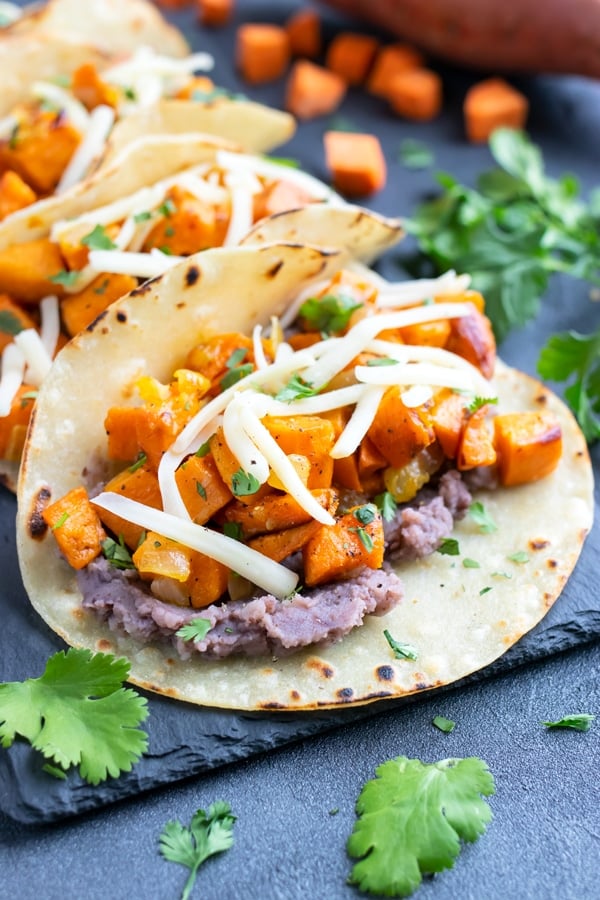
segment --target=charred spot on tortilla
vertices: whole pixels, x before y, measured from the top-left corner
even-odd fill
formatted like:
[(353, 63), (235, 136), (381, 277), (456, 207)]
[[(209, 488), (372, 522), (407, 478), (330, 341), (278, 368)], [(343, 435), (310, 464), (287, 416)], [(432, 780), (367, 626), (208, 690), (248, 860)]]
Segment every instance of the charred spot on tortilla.
[(529, 546), (531, 550), (540, 550), (550, 545), (550, 541), (546, 539), (539, 539), (535, 540), (529, 540)]
[(48, 505), (51, 498), (51, 490), (45, 486), (39, 489), (32, 499), (31, 510), (29, 514), (27, 522), (28, 532), (31, 538), (38, 540), (44, 537), (48, 530), (48, 526), (44, 520), (42, 514), (44, 510)]
[(198, 281), (200, 277), (201, 273), (199, 267), (195, 265), (190, 265), (186, 271), (185, 276), (185, 282), (188, 287), (195, 285)]
[(98, 315), (90, 324), (86, 326), (86, 331), (91, 333), (96, 329), (98, 325), (106, 316), (108, 312), (108, 309), (104, 309), (106, 310), (101, 311)]
[(348, 687), (340, 689), (336, 692), (336, 696), (343, 702), (349, 701), (353, 698), (354, 692), (352, 688)]
[(429, 690), (432, 686), (427, 683), (422, 681), (418, 681), (420, 682), (415, 683), (415, 690), (420, 691)]
[(149, 279), (145, 281), (140, 285), (132, 290), (129, 295), (130, 297), (137, 296), (143, 296), (151, 290), (152, 285), (161, 280), (162, 276), (160, 275)]
[(300, 700), (301, 695), (296, 689), (290, 691), (290, 696), (291, 700), (296, 701)]
[(535, 398), (535, 402), (539, 404), (543, 404), (547, 403), (548, 397), (546, 393), (541, 393)]
[(116, 311), (116, 318), (118, 322), (123, 323), (127, 322), (127, 314), (121, 310)]
[(286, 709), (287, 707), (283, 704), (276, 701), (267, 701), (259, 705), (259, 708), (267, 710), (276, 709), (280, 710), (281, 709)]
[(266, 277), (273, 278), (275, 277), (284, 265), (283, 260), (279, 260), (265, 273)]
[(376, 677), (381, 681), (393, 681), (395, 677), (395, 672), (392, 666), (386, 665), (380, 665), (376, 670)]
[(332, 667), (317, 657), (312, 657), (306, 663), (307, 667), (316, 670), (323, 678), (328, 679), (334, 677), (334, 671)]
[(556, 568), (558, 565), (558, 561), (553, 559), (548, 559), (546, 565), (550, 568)]
[(97, 648), (99, 652), (104, 652), (104, 653), (112, 651), (113, 647), (112, 642), (106, 639), (102, 638), (97, 643)]

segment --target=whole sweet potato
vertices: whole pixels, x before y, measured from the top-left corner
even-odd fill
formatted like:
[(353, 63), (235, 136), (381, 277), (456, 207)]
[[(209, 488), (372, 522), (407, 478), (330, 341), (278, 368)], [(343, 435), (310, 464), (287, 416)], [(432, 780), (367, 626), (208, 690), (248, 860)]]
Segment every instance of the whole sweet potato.
[(433, 55), (467, 66), (507, 72), (529, 71), (570, 73), (600, 78), (600, 0), (487, 0), (324, 0), (332, 6), (387, 30), (390, 34), (408, 41)]

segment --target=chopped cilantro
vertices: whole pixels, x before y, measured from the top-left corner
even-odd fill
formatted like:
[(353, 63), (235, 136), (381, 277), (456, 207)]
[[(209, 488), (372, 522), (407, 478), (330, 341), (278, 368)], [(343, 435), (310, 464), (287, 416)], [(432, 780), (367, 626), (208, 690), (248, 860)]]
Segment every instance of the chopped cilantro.
[(172, 256), (173, 254), (171, 248), (166, 245), (163, 245), (157, 248), (161, 253), (162, 253), (167, 256)]
[(529, 555), (524, 551), (519, 551), (507, 557), (509, 560), (514, 562), (518, 564), (523, 564), (529, 562)]
[(328, 126), (328, 130), (335, 131), (354, 132), (358, 129), (356, 125), (350, 118), (340, 115), (335, 115), (329, 121)]
[(244, 360), (247, 356), (248, 352), (247, 348), (237, 348), (230, 356), (226, 362), (226, 367), (229, 369), (233, 369), (240, 365)]
[(241, 524), (237, 522), (225, 522), (223, 526), (223, 531), (224, 535), (235, 540), (239, 541), (243, 541), (243, 530)]
[(353, 512), (353, 515), (361, 525), (367, 525), (373, 522), (377, 515), (377, 509), (375, 505), (371, 503), (356, 508)]
[(33, 401), (37, 398), (38, 394), (38, 390), (31, 390), (21, 395), (20, 402), (21, 408), (25, 408), (28, 401)]
[(451, 733), (454, 729), (456, 723), (452, 720), (440, 715), (438, 715), (433, 718), (432, 723), (436, 728), (445, 733)]
[(123, 89), (123, 93), (126, 99), (135, 102), (137, 99), (137, 94), (135, 90), (130, 86), (124, 86)]
[(592, 723), (596, 717), (592, 714), (569, 714), (556, 721), (544, 721), (541, 723), (550, 729), (559, 728), (570, 729), (585, 732), (589, 731)]
[(375, 504), (380, 511), (384, 520), (388, 522), (393, 520), (397, 511), (397, 504), (390, 492), (387, 491), (375, 496), (374, 500)]
[(96, 225), (90, 233), (81, 238), (81, 243), (86, 245), (92, 250), (111, 250), (116, 249), (117, 245), (113, 241), (107, 233), (105, 227), (101, 225)]
[(246, 472), (241, 468), (232, 475), (231, 484), (232, 491), (235, 496), (246, 496), (254, 494), (260, 487), (260, 483), (256, 477), (251, 473)]
[(205, 489), (201, 482), (197, 481), (196, 482), (196, 490), (202, 499), (206, 500), (207, 498), (207, 494)]
[(175, 234), (175, 228), (170, 225), (165, 228), (164, 233), (166, 237), (173, 237)]
[(109, 285), (110, 281), (108, 278), (105, 278), (100, 286), (94, 289), (94, 294), (103, 295)]
[(254, 365), (250, 362), (248, 362), (230, 369), (220, 382), (221, 389), (225, 390), (232, 386), (248, 375), (252, 373), (254, 369)]
[(140, 451), (133, 464), (129, 467), (128, 472), (133, 473), (135, 472), (147, 463), (147, 455), (142, 451)]
[(401, 142), (399, 150), (399, 161), (405, 166), (410, 169), (424, 169), (433, 165), (435, 158), (433, 151), (422, 141), (407, 138)]
[(367, 552), (372, 552), (374, 544), (372, 539), (368, 532), (361, 526), (354, 528), (349, 528), (348, 530), (356, 533)]
[(435, 552), (445, 555), (455, 556), (460, 555), (459, 541), (452, 538), (444, 538)]
[(93, 785), (129, 770), (147, 748), (147, 734), (137, 727), (148, 716), (147, 701), (130, 688), (123, 688), (123, 682), (128, 678), (130, 666), (126, 659), (82, 649), (71, 649), (51, 655), (42, 676), (24, 681), (0, 684), (0, 742), (4, 748), (10, 747), (17, 735), (29, 741), (34, 749), (42, 753), (51, 767), (63, 773), (72, 766), (78, 766), (81, 777)]
[(9, 310), (0, 310), (0, 332), (7, 335), (14, 336), (18, 334), (25, 329), (23, 325), (15, 314)]
[(211, 629), (211, 623), (209, 619), (198, 617), (193, 619), (188, 623), (177, 630), (176, 635), (184, 640), (196, 640), (201, 641)]
[(266, 155), (264, 159), (277, 165), (286, 167), (291, 168), (297, 169), (301, 168), (300, 162), (296, 159), (292, 158), (272, 156)]
[(399, 363), (398, 361), (389, 357), (378, 357), (367, 360), (367, 367), (381, 367), (385, 366), (398, 365)]
[(480, 563), (473, 559), (466, 557), (462, 560), (463, 567), (468, 568), (477, 569), (475, 568), (480, 568)]
[(198, 89), (194, 90), (191, 95), (191, 100), (195, 102), (203, 102), (208, 103), (220, 98), (237, 99), (245, 99), (244, 94), (233, 93), (222, 87), (216, 86), (209, 91), (205, 91)]
[(20, 127), (20, 123), (17, 123), (12, 130), (9, 139), (8, 146), (9, 144), (9, 149), (13, 150), (17, 148), (19, 137)]
[(492, 590), (492, 586), (488, 586), (483, 588), (479, 591), (479, 594), (480, 596), (484, 595)]
[(192, 818), (189, 829), (177, 821), (169, 821), (164, 827), (159, 838), (159, 846), (160, 852), (165, 860), (181, 864), (190, 870), (182, 895), (180, 900), (188, 900), (196, 880), (198, 870), (202, 863), (210, 857), (229, 849), (233, 844), (233, 826), (237, 818), (231, 814), (230, 806), (226, 803), (217, 801), (206, 810), (198, 809)]
[(467, 405), (467, 410), (471, 415), (484, 406), (490, 404), (498, 404), (498, 397), (487, 397), (477, 396)]
[(142, 223), (151, 219), (153, 215), (151, 211), (145, 210), (147, 211), (142, 211), (134, 214), (133, 218), (135, 223), (138, 224)]
[(210, 440), (203, 443), (197, 450), (194, 455), (201, 458), (207, 455), (210, 451)]
[(418, 652), (412, 645), (401, 643), (394, 639), (388, 630), (384, 629), (383, 633), (390, 647), (393, 650), (395, 658), (400, 659), (416, 661), (418, 658)]
[(495, 571), (491, 573), (492, 578), (493, 577), (500, 577), (508, 579), (512, 579), (513, 575), (507, 572)]
[(164, 202), (159, 205), (157, 210), (159, 214), (166, 217), (170, 217), (177, 211), (177, 207), (171, 198), (166, 198)]
[(376, 779), (366, 782), (358, 799), (356, 807), (358, 818), (347, 844), (348, 855), (359, 860), (353, 867), (349, 880), (363, 891), (379, 895), (408, 896), (421, 884), (422, 874), (438, 872), (453, 866), (460, 851), (460, 841), (473, 842), (483, 834), (492, 817), (489, 805), (480, 795), (487, 797), (495, 792), (494, 780), (484, 761), (474, 757), (463, 759), (447, 759), (429, 764), (398, 756), (376, 768)]
[(494, 533), (497, 529), (497, 525), (485, 508), (483, 503), (479, 501), (473, 501), (469, 507), (469, 513), (479, 527), (480, 532), (485, 533)]
[(69, 517), (69, 513), (65, 511), (54, 524), (51, 528), (52, 532), (60, 528), (65, 524)]
[(342, 293), (338, 295), (327, 295), (317, 298), (309, 298), (300, 306), (299, 315), (310, 327), (326, 336), (332, 333), (340, 332), (347, 326), (354, 311), (362, 307), (362, 303), (358, 302), (352, 297)]
[(275, 399), (281, 402), (290, 402), (300, 398), (313, 396), (318, 393), (319, 388), (313, 388), (312, 384), (303, 380), (301, 376), (296, 373), (289, 380), (285, 386), (275, 395)]
[(115, 568), (124, 569), (133, 569), (135, 567), (128, 549), (125, 545), (123, 535), (120, 533), (118, 543), (108, 536), (101, 544), (102, 552), (105, 557)]
[(68, 287), (75, 285), (81, 273), (77, 270), (70, 271), (66, 270), (62, 270), (49, 277), (49, 281)]

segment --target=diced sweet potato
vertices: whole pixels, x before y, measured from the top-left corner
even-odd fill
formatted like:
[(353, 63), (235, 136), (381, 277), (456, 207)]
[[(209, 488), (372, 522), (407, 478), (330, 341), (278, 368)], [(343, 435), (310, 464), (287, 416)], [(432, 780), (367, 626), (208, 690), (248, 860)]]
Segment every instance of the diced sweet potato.
[(117, 88), (102, 79), (94, 63), (84, 63), (73, 72), (71, 86), (74, 96), (90, 110), (101, 104), (116, 108), (119, 103), (119, 92)]
[(450, 336), (446, 345), (446, 349), (462, 357), (479, 369), (486, 378), (491, 378), (494, 371), (496, 355), (496, 347), (494, 335), (489, 321), (486, 316), (474, 309), (470, 315), (448, 320), (451, 328)]
[(334, 526), (323, 525), (304, 547), (303, 552), (305, 583), (311, 586), (349, 577), (358, 569), (365, 566), (375, 569), (380, 568), (383, 562), (384, 546), (383, 524), (380, 514), (376, 512), (371, 523), (363, 524), (354, 516), (354, 510), (339, 518)]
[(37, 194), (21, 177), (16, 171), (8, 170), (3, 173), (0, 177), (0, 221), (13, 213), (34, 203), (37, 199)]
[(339, 75), (313, 63), (308, 60), (302, 59), (296, 61), (292, 67), (286, 84), (285, 101), (285, 109), (301, 120), (307, 120), (330, 114), (336, 111), (344, 98), (347, 88), (346, 83)]
[(439, 347), (445, 347), (451, 333), (451, 326), (449, 320), (445, 319), (436, 321), (419, 323), (401, 328), (399, 332), (402, 342), (413, 345), (421, 345)]
[(333, 471), (333, 461), (330, 455), (334, 442), (334, 430), (331, 422), (319, 416), (298, 416), (280, 417), (268, 416), (263, 419), (264, 425), (282, 450), (287, 454), (297, 453), (305, 456), (310, 460), (311, 470), (307, 485), (310, 490), (331, 486)]
[[(233, 479), (235, 474), (240, 471), (240, 463), (229, 448), (225, 439), (222, 427), (220, 427), (210, 440), (210, 450), (221, 478), (227, 487), (233, 491)], [(236, 495), (241, 504), (251, 505), (261, 500), (273, 490), (268, 484), (262, 484), (253, 494)]]
[(554, 414), (548, 411), (518, 413), (499, 415), (494, 418), (494, 442), (498, 455), (498, 466), (501, 483), (505, 486), (519, 485), (544, 478), (554, 470), (560, 460), (562, 452), (562, 435), (560, 425)]
[(210, 94), (215, 88), (214, 82), (208, 76), (193, 76), (184, 86), (179, 89), (175, 95), (175, 99), (190, 100), (195, 100), (205, 94)]
[[(225, 520), (229, 522), (235, 522), (241, 526), (244, 539), (270, 532), (280, 532), (308, 522), (311, 518), (309, 513), (305, 511), (291, 495), (272, 493), (251, 506), (235, 503), (230, 505), (225, 512)], [(319, 489), (312, 492), (316, 500), (333, 515), (339, 502), (338, 493), (332, 489)]]
[(7, 294), (0, 294), (0, 354), (11, 341), (13, 337), (19, 330), (36, 327), (35, 321), (16, 303)]
[[(156, 473), (144, 465), (133, 469), (126, 469), (109, 481), (105, 487), (105, 491), (116, 493), (156, 509), (162, 509), (162, 499)], [(125, 543), (132, 550), (136, 550), (144, 529), (106, 510), (98, 508), (98, 514), (104, 526), (118, 536), (122, 535)]]
[(466, 415), (464, 403), (460, 395), (444, 388), (434, 399), (433, 407), (430, 412), (430, 419), (436, 438), (439, 443), (446, 458), (452, 459), (456, 457)]
[(80, 141), (81, 137), (71, 124), (53, 112), (40, 111), (29, 121), (22, 121), (13, 137), (9, 140), (0, 142), (0, 170), (10, 169), (18, 173), (24, 181), (40, 194), (48, 194), (55, 189), (69, 161)]
[(62, 296), (64, 292), (61, 285), (49, 280), (64, 269), (64, 263), (58, 247), (47, 238), (41, 238), (22, 244), (15, 244), (0, 250), (0, 291), (7, 293), (16, 299), (28, 303), (37, 303), (46, 296), (53, 294)]
[(321, 23), (319, 15), (314, 9), (302, 8), (290, 16), (285, 25), (289, 40), (292, 56), (314, 59), (320, 55), (321, 49)]
[(422, 418), (417, 409), (407, 407), (402, 403), (399, 387), (392, 387), (386, 391), (379, 406), (376, 416), (368, 432), (368, 436), (375, 446), (392, 467), (399, 468), (403, 467), (421, 451), (435, 440), (435, 434), (430, 425)]
[(283, 75), (287, 68), (290, 58), (290, 46), (288, 36), (284, 28), (271, 24), (247, 23), (239, 27), (237, 32), (236, 53), (236, 63), (244, 80), (250, 84), (259, 84), (275, 80)]
[(387, 461), (368, 436), (365, 436), (358, 449), (358, 468), (361, 482), (387, 465)]
[(469, 416), (464, 426), (457, 453), (457, 468), (461, 471), (468, 470), (480, 466), (490, 466), (496, 462), (497, 455), (486, 418), (489, 408), (486, 404)]
[(460, 303), (469, 302), (474, 305), (478, 312), (485, 313), (485, 301), (483, 295), (478, 291), (469, 289), (462, 292), (446, 294), (436, 294), (433, 299), (435, 303), (449, 303), (456, 302)]
[(269, 183), (262, 192), (254, 195), (253, 206), (253, 218), (255, 222), (267, 216), (274, 215), (281, 212), (302, 207), (311, 203), (311, 197), (309, 193), (291, 182), (283, 180)]
[(527, 119), (529, 103), (526, 97), (501, 78), (489, 78), (474, 85), (467, 91), (463, 108), (466, 134), (471, 142), (486, 142), (496, 128), (505, 127), (520, 129), (524, 127)]
[(340, 31), (329, 44), (326, 56), (326, 64), (327, 68), (339, 75), (347, 84), (355, 86), (361, 85), (365, 81), (379, 47), (378, 39), (366, 34), (344, 31)]
[(0, 418), (0, 459), (4, 459), (15, 462), (20, 460), (29, 421), (35, 402), (36, 389), (31, 385), (22, 384), (15, 395), (8, 415)]
[(191, 456), (180, 466), (175, 475), (176, 482), (185, 506), (192, 520), (198, 524), (204, 524), (219, 510), (223, 508), (232, 498), (232, 493), (230, 489), (224, 482), (220, 475), (212, 455), (208, 453), (205, 457)]
[(416, 121), (427, 121), (433, 119), (440, 113), (442, 105), (442, 81), (437, 72), (424, 68), (397, 73), (391, 79), (387, 93), (387, 97), (394, 112), (405, 118)]
[(371, 194), (385, 187), (387, 175), (387, 167), (379, 139), (373, 134), (330, 131), (324, 133), (324, 141), (326, 164), (335, 188), (347, 197), (359, 197)]
[(362, 486), (358, 463), (357, 454), (354, 453), (346, 457), (334, 459), (333, 478), (334, 482), (344, 488), (354, 491), (362, 491)]
[(83, 290), (75, 294), (71, 294), (63, 298), (60, 305), (62, 321), (66, 331), (70, 336), (74, 336), (86, 328), (113, 302), (133, 290), (137, 285), (137, 279), (129, 275), (115, 274), (107, 274), (99, 276)]
[[(185, 366), (202, 374), (220, 390), (220, 381), (229, 371), (228, 366), (235, 354), (240, 357), (239, 363), (243, 364), (254, 361), (252, 339), (238, 332), (232, 332), (213, 336), (193, 347), (186, 357)], [(243, 357), (241, 351), (247, 351)]]
[(265, 534), (250, 541), (248, 546), (277, 562), (281, 562), (294, 553), (300, 551), (319, 530), (323, 526), (318, 522), (313, 520), (308, 523), (273, 533)]
[(191, 574), (184, 586), (189, 595), (191, 606), (195, 608), (203, 608), (217, 601), (227, 589), (230, 572), (229, 568), (223, 564), (196, 551), (191, 558)]
[(424, 59), (421, 53), (411, 46), (404, 44), (393, 44), (382, 47), (376, 56), (367, 84), (367, 88), (371, 93), (384, 97), (388, 96), (391, 79), (399, 73), (424, 67)]
[(173, 255), (187, 256), (205, 249), (221, 246), (226, 235), (229, 219), (229, 209), (212, 204), (193, 196), (174, 186), (168, 193), (166, 205), (167, 215), (161, 218), (147, 236), (142, 247), (144, 252), (150, 252), (153, 248), (166, 249)]
[(102, 543), (106, 536), (96, 509), (90, 502), (86, 491), (82, 486), (70, 491), (64, 496), (47, 507), (42, 513), (43, 519), (52, 530), (58, 545), (67, 562), (76, 570), (82, 569), (101, 553)]

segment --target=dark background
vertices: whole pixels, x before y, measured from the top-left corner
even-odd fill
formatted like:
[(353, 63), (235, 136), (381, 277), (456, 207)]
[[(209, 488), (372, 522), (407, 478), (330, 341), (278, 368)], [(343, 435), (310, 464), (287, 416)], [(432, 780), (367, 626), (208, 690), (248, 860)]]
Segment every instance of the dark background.
[[(208, 898), (350, 898), (359, 894), (345, 883), (351, 867), (344, 845), (354, 823), (354, 800), (379, 763), (401, 754), (428, 762), (447, 757), (481, 756), (496, 777), (497, 793), (490, 801), (495, 816), (485, 837), (462, 851), (454, 870), (426, 880), (418, 895), (429, 899), (600, 898), (600, 721), (587, 733), (547, 732), (539, 722), (574, 712), (600, 713), (600, 604), (597, 586), (599, 535), (595, 529), (567, 589), (545, 621), (495, 666), (470, 683), (385, 709), (372, 707), (354, 712), (287, 717), (253, 717), (207, 712), (151, 697), (150, 753), (129, 776), (93, 789), (73, 777), (63, 784), (41, 773), (35, 756), (22, 744), (0, 754), (0, 898), (177, 898), (188, 872), (161, 859), (157, 851), (158, 836), (166, 821), (175, 817), (187, 824), (196, 809), (219, 799), (229, 802), (237, 818), (234, 849), (202, 866), (193, 896)], [(442, 116), (433, 123), (413, 124), (391, 117), (382, 101), (352, 90), (339, 113), (360, 129), (380, 135), (388, 164), (388, 186), (368, 204), (388, 215), (408, 215), (434, 186), (433, 173), (442, 169), (469, 183), (492, 162), (487, 148), (465, 142), (460, 106), (467, 86), (485, 75), (438, 65), (447, 92)], [(543, 150), (551, 174), (576, 173), (586, 192), (597, 183), (600, 140), (600, 86), (575, 78), (539, 76), (512, 80), (531, 100), (530, 134)], [(15, 680), (40, 674), (48, 655), (62, 646), (29, 608), (20, 583), (13, 542), (14, 499), (5, 491), (0, 496), (0, 680)], [(508, 361), (534, 373), (538, 350), (548, 334), (567, 327), (589, 330), (598, 324), (598, 307), (589, 302), (589, 287), (566, 278), (555, 279), (537, 321), (506, 341), (501, 352)], [(207, 33), (196, 25), (192, 11), (171, 16), (185, 31), (192, 46), (215, 54), (215, 82), (281, 107), (284, 82), (252, 90), (237, 79), (233, 63), (234, 31), (240, 21), (283, 21), (298, 2), (274, 3), (239, 2), (235, 21), (226, 29)], [(302, 124), (292, 142), (274, 153), (299, 159), (310, 172), (326, 180), (321, 139), (329, 118)], [(435, 166), (425, 171), (409, 171), (398, 160), (400, 144), (407, 137), (422, 139), (435, 151)], [(390, 278), (402, 278), (400, 260), (412, 250), (407, 246), (388, 255), (380, 270)], [(445, 736), (430, 724), (437, 713), (457, 721), (455, 732)], [(344, 21), (323, 8), (327, 36)], [(95, 813), (80, 811), (103, 804)]]

